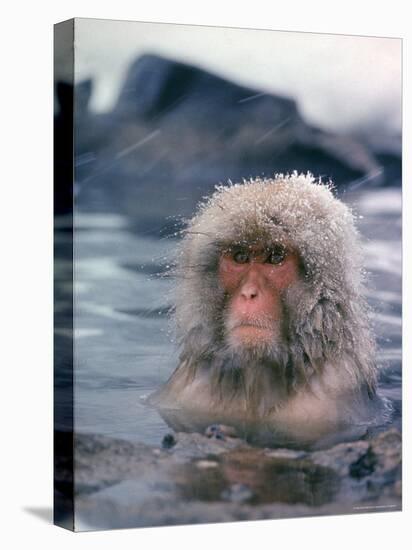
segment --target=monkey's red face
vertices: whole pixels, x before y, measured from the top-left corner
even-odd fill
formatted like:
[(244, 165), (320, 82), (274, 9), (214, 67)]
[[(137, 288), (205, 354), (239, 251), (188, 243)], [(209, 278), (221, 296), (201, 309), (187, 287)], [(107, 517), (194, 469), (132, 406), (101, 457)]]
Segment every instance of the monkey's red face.
[(228, 298), (225, 326), (229, 343), (242, 347), (253, 348), (272, 344), (278, 340), (280, 335), (280, 326), (283, 310), (281, 300), (281, 292), (299, 280), (299, 258), (297, 253), (281, 245), (276, 245), (271, 248), (248, 247), (236, 246), (223, 253), (220, 259), (218, 273), (219, 281)]

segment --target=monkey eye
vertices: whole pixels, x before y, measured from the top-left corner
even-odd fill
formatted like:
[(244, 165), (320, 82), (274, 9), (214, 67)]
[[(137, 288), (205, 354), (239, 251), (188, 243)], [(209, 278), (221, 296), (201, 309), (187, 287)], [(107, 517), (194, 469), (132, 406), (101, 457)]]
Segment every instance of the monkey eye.
[(249, 253), (243, 250), (239, 250), (234, 252), (232, 257), (235, 262), (241, 264), (247, 263), (249, 260)]
[(274, 248), (270, 251), (270, 252), (266, 262), (271, 264), (273, 265), (277, 265), (283, 262), (286, 256), (286, 251), (284, 247), (279, 246)]

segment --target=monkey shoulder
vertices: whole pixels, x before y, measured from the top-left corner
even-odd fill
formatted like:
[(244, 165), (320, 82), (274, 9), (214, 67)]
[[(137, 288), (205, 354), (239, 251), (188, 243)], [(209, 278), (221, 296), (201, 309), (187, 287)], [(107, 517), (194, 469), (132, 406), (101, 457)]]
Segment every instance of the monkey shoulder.
[[(298, 438), (314, 438), (321, 437), (343, 426), (368, 423), (374, 412), (373, 401), (366, 390), (366, 384), (360, 384), (349, 375), (345, 365), (326, 365), (321, 375), (312, 377), (309, 384), (302, 387), (282, 401), (278, 401), (276, 392), (268, 386), (261, 401), (262, 407), (257, 409), (249, 406), (241, 392), (234, 399), (232, 395), (217, 395), (211, 382), (210, 374), (207, 369), (198, 368), (194, 373), (188, 372), (187, 365), (182, 363), (175, 371), (167, 382), (156, 394), (155, 405), (164, 410), (181, 412), (187, 424), (187, 418), (193, 419), (197, 415), (213, 415), (218, 421), (230, 424), (232, 420), (260, 422), (272, 424), (275, 428)], [(183, 423), (179, 416), (179, 426)]]
[(274, 421), (283, 425), (293, 431), (300, 430), (304, 433), (307, 429), (322, 432), (326, 432), (341, 426), (366, 424), (372, 421), (377, 412), (379, 406), (378, 399), (374, 393), (370, 391), (366, 382), (352, 377), (346, 364), (326, 365), (321, 375), (313, 377), (309, 384), (303, 387), (287, 400), (282, 407), (274, 411), (272, 417)]
[(208, 410), (212, 401), (210, 387), (209, 379), (201, 373), (193, 376), (188, 371), (186, 363), (182, 363), (174, 372), (168, 381), (155, 394), (155, 404), (161, 408), (176, 408), (196, 410)]

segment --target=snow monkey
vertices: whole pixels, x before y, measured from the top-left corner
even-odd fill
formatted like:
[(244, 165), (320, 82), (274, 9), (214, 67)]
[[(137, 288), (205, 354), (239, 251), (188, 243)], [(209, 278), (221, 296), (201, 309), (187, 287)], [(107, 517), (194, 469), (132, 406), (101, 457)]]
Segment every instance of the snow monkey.
[(202, 203), (185, 230), (174, 270), (176, 285), (174, 316), (181, 353), (179, 365), (164, 386), (153, 395), (151, 401), (164, 410), (185, 412), (189, 415), (208, 414), (219, 422), (232, 425), (238, 420), (272, 423), (280, 429), (299, 437), (326, 433), (340, 426), (353, 426), (368, 422), (375, 399), (376, 376), (374, 360), (374, 340), (369, 326), (368, 310), (362, 295), (363, 277), (359, 238), (350, 209), (333, 194), (332, 185), (319, 183), (310, 175), (277, 175), (272, 179), (258, 179), (217, 187), (215, 193)]

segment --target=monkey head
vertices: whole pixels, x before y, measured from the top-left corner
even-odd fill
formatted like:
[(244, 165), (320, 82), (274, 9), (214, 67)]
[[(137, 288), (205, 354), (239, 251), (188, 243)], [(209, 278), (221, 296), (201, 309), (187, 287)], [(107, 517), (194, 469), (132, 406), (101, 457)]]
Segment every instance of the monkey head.
[(334, 196), (332, 186), (317, 182), (311, 175), (278, 175), (271, 179), (254, 179), (238, 184), (217, 187), (215, 193), (203, 202), (185, 229), (174, 270), (176, 278), (175, 315), (178, 342), (181, 348), (181, 361), (189, 370), (201, 366), (223, 372), (231, 369), (255, 371), (264, 364), (268, 369), (277, 369), (287, 377), (291, 388), (297, 388), (315, 376), (321, 376), (326, 364), (334, 365), (337, 378), (345, 371), (345, 382), (357, 386), (365, 383), (372, 392), (376, 381), (373, 358), (374, 342), (368, 323), (368, 311), (363, 296), (363, 273), (361, 262), (359, 236), (354, 224), (354, 216), (348, 206)]

